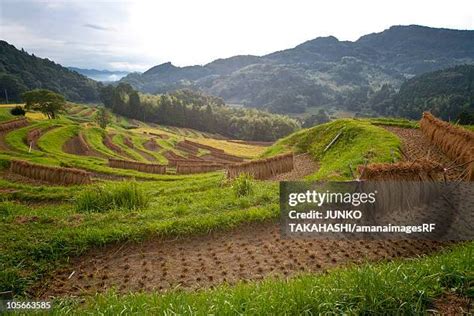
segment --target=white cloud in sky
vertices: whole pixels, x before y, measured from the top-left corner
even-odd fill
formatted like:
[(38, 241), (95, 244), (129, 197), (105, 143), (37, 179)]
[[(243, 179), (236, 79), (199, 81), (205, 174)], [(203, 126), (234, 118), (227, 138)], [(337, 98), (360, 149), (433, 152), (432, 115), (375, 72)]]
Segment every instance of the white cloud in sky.
[(88, 68), (132, 70), (143, 71), (154, 65), (169, 61), (176, 65), (204, 64), (216, 59), (241, 54), (263, 55), (274, 51), (293, 47), (305, 41), (321, 36), (333, 35), (342, 40), (355, 40), (365, 34), (382, 31), (393, 25), (419, 24), (428, 26), (474, 30), (474, 1), (466, 0), (438, 1), (418, 1), (410, 0), (388, 1), (362, 1), (258, 0), (219, 0), (119, 1), (106, 1), (0, 0), (0, 37), (41, 57), (47, 57), (64, 65)]

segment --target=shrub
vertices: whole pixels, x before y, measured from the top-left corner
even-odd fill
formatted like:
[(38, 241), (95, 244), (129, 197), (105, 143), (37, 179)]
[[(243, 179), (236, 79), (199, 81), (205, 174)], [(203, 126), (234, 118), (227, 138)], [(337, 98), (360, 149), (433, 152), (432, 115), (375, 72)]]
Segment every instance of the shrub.
[(253, 188), (254, 186), (253, 179), (249, 174), (245, 173), (241, 173), (238, 177), (235, 178), (232, 184), (232, 187), (236, 196), (239, 197), (247, 196), (253, 193)]
[(11, 114), (15, 116), (24, 116), (26, 112), (25, 111), (21, 106), (17, 106), (13, 108), (10, 111)]
[(143, 189), (138, 186), (136, 182), (126, 182), (107, 186), (99, 186), (87, 189), (77, 196), (75, 200), (76, 210), (88, 212), (99, 212), (116, 209), (125, 210), (135, 210), (145, 208), (149, 202), (149, 197)]

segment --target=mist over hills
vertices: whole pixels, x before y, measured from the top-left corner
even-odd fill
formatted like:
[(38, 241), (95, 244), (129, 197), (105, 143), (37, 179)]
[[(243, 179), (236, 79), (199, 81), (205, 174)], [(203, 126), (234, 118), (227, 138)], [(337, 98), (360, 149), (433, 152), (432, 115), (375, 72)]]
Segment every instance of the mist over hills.
[(150, 93), (163, 93), (182, 88), (190, 88), (221, 97), (227, 102), (251, 107), (262, 108), (281, 113), (301, 113), (312, 107), (339, 108), (356, 112), (361, 111), (369, 98), (385, 85), (398, 89), (405, 80), (416, 75), (461, 64), (474, 64), (474, 31), (442, 29), (411, 25), (409, 26), (394, 26), (382, 32), (365, 35), (356, 41), (340, 41), (334, 37), (320, 37), (301, 44), (293, 48), (276, 52), (263, 56), (242, 55), (224, 59), (219, 59), (202, 66), (177, 67), (168, 62), (151, 68), (142, 74), (136, 73), (129, 74), (119, 81), (128, 83), (140, 91)]
[(93, 69), (86, 69), (75, 67), (68, 67), (68, 69), (72, 70), (81, 74), (91, 79), (101, 82), (106, 82), (104, 83), (110, 82), (117, 81), (126, 76), (130, 72), (122, 71), (101, 70)]

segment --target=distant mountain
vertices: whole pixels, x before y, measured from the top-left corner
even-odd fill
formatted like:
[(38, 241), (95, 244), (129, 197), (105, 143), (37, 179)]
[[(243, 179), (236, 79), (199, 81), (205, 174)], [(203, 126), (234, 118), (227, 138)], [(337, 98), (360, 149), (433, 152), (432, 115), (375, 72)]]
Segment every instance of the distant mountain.
[(4, 101), (6, 97), (5, 90), (10, 101), (20, 101), (22, 92), (32, 89), (39, 88), (49, 89), (62, 94), (69, 100), (80, 102), (95, 102), (99, 100), (99, 84), (93, 80), (89, 79), (78, 73), (70, 70), (48, 59), (43, 59), (29, 54), (23, 50), (19, 50), (5, 41), (0, 41), (0, 101)]
[(69, 69), (85, 76), (91, 79), (102, 82), (110, 82), (117, 81), (126, 76), (130, 72), (122, 71), (98, 70), (96, 69), (85, 69), (74, 67), (68, 67), (68, 70)]
[(301, 113), (312, 107), (326, 107), (341, 108), (356, 112), (362, 110), (372, 94), (387, 84), (397, 90), (406, 79), (423, 73), (461, 64), (474, 64), (474, 31), (440, 29), (411, 25), (409, 26), (394, 26), (382, 32), (365, 35), (355, 42), (339, 40), (333, 36), (316, 38), (290, 49), (280, 51), (263, 56), (237, 56), (225, 59), (219, 59), (203, 66), (177, 67), (169, 63), (156, 66), (141, 74), (136, 73), (130, 74), (120, 80), (129, 84), (141, 91), (151, 93), (162, 93), (182, 88), (190, 88), (221, 97), (227, 102), (253, 107), (263, 108), (282, 113)]

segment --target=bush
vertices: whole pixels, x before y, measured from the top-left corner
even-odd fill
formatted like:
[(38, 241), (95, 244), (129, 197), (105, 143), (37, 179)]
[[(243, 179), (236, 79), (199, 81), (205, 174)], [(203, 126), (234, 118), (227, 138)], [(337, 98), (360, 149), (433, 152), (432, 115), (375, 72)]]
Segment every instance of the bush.
[(139, 187), (136, 182), (126, 182), (108, 186), (101, 186), (90, 188), (82, 192), (75, 200), (76, 210), (88, 212), (99, 212), (116, 209), (125, 210), (135, 210), (145, 208), (149, 202), (149, 197), (144, 190)]
[(11, 114), (15, 116), (24, 116), (26, 112), (25, 111), (21, 106), (17, 106), (13, 108), (10, 111)]
[(243, 173), (233, 180), (232, 187), (236, 196), (239, 197), (247, 196), (253, 193), (253, 188), (254, 186), (253, 179), (249, 174)]

